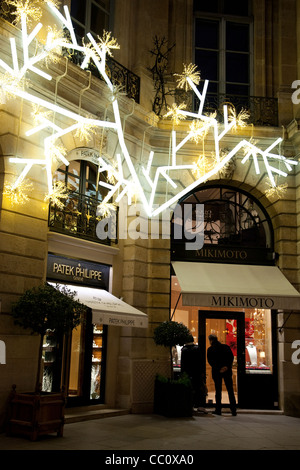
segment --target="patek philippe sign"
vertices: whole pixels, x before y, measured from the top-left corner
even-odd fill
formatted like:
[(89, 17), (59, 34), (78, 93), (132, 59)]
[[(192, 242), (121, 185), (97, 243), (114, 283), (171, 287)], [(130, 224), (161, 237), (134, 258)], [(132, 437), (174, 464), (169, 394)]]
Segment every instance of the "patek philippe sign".
[(106, 265), (89, 262), (80, 260), (76, 260), (55, 255), (49, 254), (48, 256), (47, 271), (47, 279), (52, 280), (63, 281), (78, 284), (96, 287), (103, 289), (108, 289), (109, 285), (109, 275), (110, 267)]

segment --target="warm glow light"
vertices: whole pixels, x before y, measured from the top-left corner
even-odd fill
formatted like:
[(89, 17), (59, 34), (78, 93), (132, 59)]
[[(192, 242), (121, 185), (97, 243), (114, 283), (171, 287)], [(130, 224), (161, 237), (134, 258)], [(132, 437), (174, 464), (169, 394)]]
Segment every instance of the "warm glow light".
[(63, 209), (65, 205), (65, 202), (68, 197), (69, 193), (68, 189), (62, 181), (55, 181), (52, 189), (45, 197), (45, 202), (51, 202), (56, 205), (59, 209)]
[(174, 76), (178, 76), (179, 77), (177, 80), (178, 84), (177, 87), (183, 89), (187, 91), (191, 89), (191, 82), (196, 85), (199, 85), (200, 81), (200, 73), (201, 72), (197, 71), (197, 66), (192, 64), (188, 65), (184, 64), (184, 69), (182, 73), (183, 74), (174, 74)]
[(168, 111), (164, 116), (164, 118), (168, 118), (170, 117), (174, 124), (174, 125), (178, 125), (179, 124), (181, 120), (185, 120), (187, 118), (180, 112), (184, 109), (186, 109), (186, 107), (185, 103), (181, 103), (180, 105), (175, 105), (177, 104), (173, 103), (172, 107), (168, 107)]
[[(158, 215), (209, 178), (214, 177), (240, 152), (244, 151), (243, 165), (252, 158), (257, 175), (266, 170), (272, 192), (277, 187), (274, 175), (285, 177), (298, 162), (273, 153), (273, 149), (280, 144), (282, 139), (277, 139), (266, 150), (262, 150), (252, 141), (242, 140), (224, 155), (220, 147), (222, 139), (235, 129), (245, 127), (249, 116), (248, 111), (242, 110), (238, 115), (232, 106), (224, 106), (224, 124), (217, 123), (216, 112), (207, 117), (203, 112), (209, 82), (205, 79), (201, 92), (198, 88), (200, 81), (200, 74), (194, 64), (184, 65), (183, 73), (177, 76), (178, 87), (187, 90), (192, 90), (199, 102), (199, 108), (194, 112), (187, 111), (184, 104), (173, 104), (165, 115), (173, 120), (170, 143), (170, 165), (155, 165), (155, 153), (150, 151), (146, 169), (141, 165), (141, 174), (136, 167), (127, 147), (117, 99), (124, 94), (122, 88), (113, 84), (107, 73), (106, 66), (107, 56), (112, 56), (112, 50), (119, 49), (119, 45), (109, 32), (104, 31), (101, 39), (98, 35), (98, 43), (90, 33), (86, 34), (90, 43), (78, 45), (68, 8), (64, 5), (60, 13), (55, 1), (47, 1), (49, 7), (60, 23), (62, 30), (48, 29), (46, 41), (42, 48), (30, 47), (34, 41), (38, 41), (37, 36), (43, 25), (39, 22), (29, 34), (27, 30), (29, 18), (40, 19), (40, 6), (45, 4), (45, 0), (5, 0), (8, 5), (16, 7), (16, 19), (21, 23), (22, 59), (14, 37), (10, 41), (11, 60), (7, 63), (0, 58), (0, 67), (3, 71), (0, 82), (0, 98), (2, 102), (11, 97), (22, 99), (36, 105), (35, 119), (25, 135), (30, 136), (42, 131), (50, 135), (43, 138), (45, 159), (10, 158), (11, 162), (25, 165), (15, 184), (20, 186), (33, 165), (43, 165), (46, 169), (48, 193), (53, 192), (52, 181), (52, 162), (54, 157), (67, 165), (66, 149), (55, 144), (59, 139), (69, 134), (87, 143), (99, 129), (109, 129), (115, 132), (119, 146), (119, 154), (111, 162), (99, 161), (99, 172), (107, 170), (109, 177), (108, 183), (99, 180), (99, 185), (108, 188), (108, 193), (104, 200), (102, 210), (114, 197), (119, 203), (126, 195), (129, 205), (133, 198), (139, 197), (149, 217)], [(32, 93), (24, 79), (27, 72), (33, 72), (43, 79), (52, 80), (51, 75), (39, 69), (37, 65), (58, 58), (62, 47), (82, 54), (81, 68), (85, 68), (91, 60), (106, 84), (111, 120), (87, 118), (56, 103)], [(212, 137), (214, 148), (213, 159), (203, 155), (195, 165), (185, 164), (180, 154), (180, 164), (177, 164), (177, 154), (187, 144), (193, 141), (197, 143), (202, 142), (209, 131)], [(196, 179), (192, 184), (180, 189), (176, 182), (184, 171), (194, 171)], [(193, 119), (191, 127), (184, 137), (173, 128), (188, 117)], [(162, 181), (166, 188), (166, 199), (157, 206), (156, 199), (157, 193), (161, 193), (161, 187)], [(64, 128), (55, 121), (56, 114), (68, 118), (69, 125)], [(68, 41), (62, 31), (66, 29), (71, 37)], [(284, 190), (283, 185), (279, 185), (276, 194)], [(167, 196), (168, 185), (172, 188), (171, 196)], [(126, 169), (126, 178), (123, 172), (123, 164)]]
[(3, 195), (7, 196), (9, 199), (12, 205), (17, 204), (17, 205), (21, 205), (25, 203), (29, 200), (28, 193), (32, 191), (33, 190), (33, 186), (31, 183), (27, 183), (23, 181), (16, 186), (11, 184), (6, 183), (4, 186)]

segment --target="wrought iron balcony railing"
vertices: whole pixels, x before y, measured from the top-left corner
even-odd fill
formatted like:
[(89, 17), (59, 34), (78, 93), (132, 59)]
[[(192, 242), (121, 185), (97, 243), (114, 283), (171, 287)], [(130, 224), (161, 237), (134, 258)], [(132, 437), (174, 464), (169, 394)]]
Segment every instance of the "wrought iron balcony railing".
[[(275, 98), (248, 96), (244, 96), (221, 94), (207, 94), (204, 107), (203, 112), (208, 114), (217, 111), (217, 120), (222, 121), (223, 117), (223, 104), (233, 105), (237, 114), (243, 109), (249, 112), (250, 116), (247, 122), (256, 126), (278, 126), (278, 100)], [(198, 99), (193, 99), (193, 93), (177, 90), (176, 93), (176, 103), (184, 102), (187, 106), (186, 110), (193, 111), (198, 110), (199, 104)]]
[[(107, 57), (106, 62), (106, 72), (112, 82), (116, 85), (120, 86), (126, 94), (128, 98), (132, 99), (138, 104), (140, 100), (140, 77), (138, 76), (111, 57)], [(84, 59), (81, 51), (74, 51), (64, 50), (64, 54), (76, 65), (81, 65)], [(103, 79), (94, 63), (90, 62), (87, 68), (96, 78)]]
[[(112, 240), (108, 237), (103, 240), (99, 239), (96, 233), (97, 224), (102, 218), (97, 215), (97, 206), (99, 205), (99, 201), (94, 198), (75, 192), (68, 194), (68, 198), (62, 208), (51, 202), (49, 206), (48, 225), (50, 230), (72, 236), (85, 239), (99, 243), (109, 245), (113, 242), (117, 244), (117, 239)], [(115, 227), (114, 233), (117, 233), (117, 227)]]

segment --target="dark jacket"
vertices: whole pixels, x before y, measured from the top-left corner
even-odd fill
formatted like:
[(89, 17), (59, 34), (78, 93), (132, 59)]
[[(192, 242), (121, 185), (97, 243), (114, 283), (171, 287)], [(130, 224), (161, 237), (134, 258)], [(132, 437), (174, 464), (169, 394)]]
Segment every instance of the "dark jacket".
[(198, 375), (200, 375), (200, 351), (197, 345), (193, 344), (188, 344), (184, 346), (183, 347), (181, 351), (181, 371), (182, 373), (186, 372), (189, 377), (194, 377)]
[(226, 367), (231, 370), (234, 357), (230, 347), (228, 345), (220, 343), (221, 342), (217, 341), (209, 347), (207, 351), (207, 359), (212, 368), (213, 372), (219, 372), (222, 367)]

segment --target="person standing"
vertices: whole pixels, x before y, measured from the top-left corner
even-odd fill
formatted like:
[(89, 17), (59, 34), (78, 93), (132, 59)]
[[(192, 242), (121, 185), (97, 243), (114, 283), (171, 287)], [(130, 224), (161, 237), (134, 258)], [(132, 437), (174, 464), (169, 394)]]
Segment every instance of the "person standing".
[(221, 402), (222, 390), (222, 380), (224, 379), (225, 384), (228, 394), (232, 416), (237, 416), (236, 405), (236, 401), (233, 388), (232, 371), (232, 366), (234, 358), (233, 354), (229, 346), (220, 342), (216, 335), (208, 335), (210, 346), (207, 351), (207, 358), (208, 362), (212, 368), (212, 375), (215, 385), (215, 390), (216, 408), (214, 414), (221, 415), (222, 406)]
[(181, 373), (186, 373), (189, 377), (191, 381), (193, 389), (193, 407), (198, 409), (198, 411), (204, 411), (206, 393), (206, 389), (201, 372), (200, 351), (198, 346), (194, 343), (194, 339), (192, 335), (190, 338), (190, 342), (186, 343), (181, 350)]

